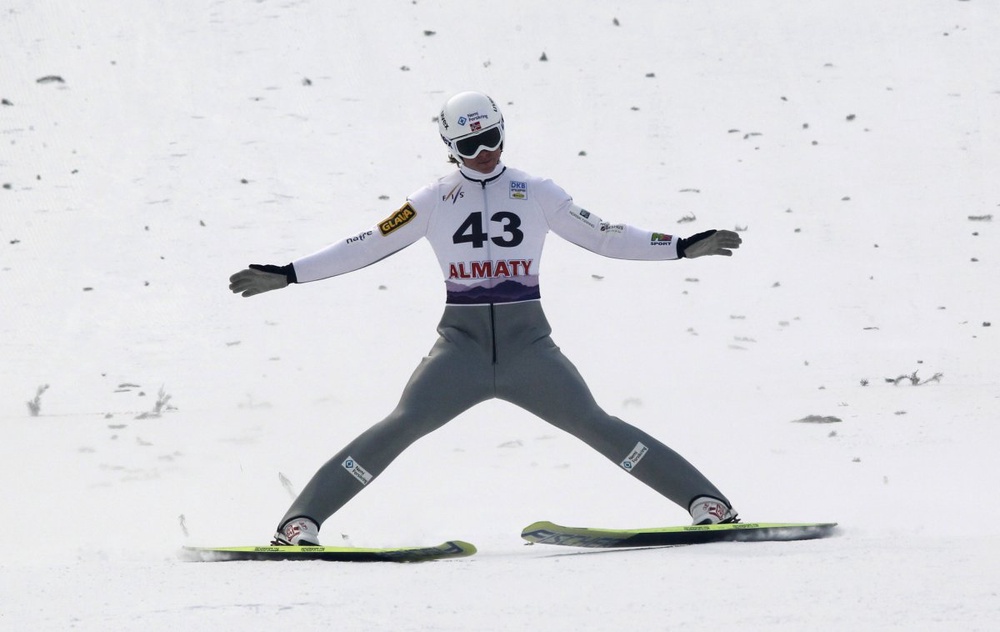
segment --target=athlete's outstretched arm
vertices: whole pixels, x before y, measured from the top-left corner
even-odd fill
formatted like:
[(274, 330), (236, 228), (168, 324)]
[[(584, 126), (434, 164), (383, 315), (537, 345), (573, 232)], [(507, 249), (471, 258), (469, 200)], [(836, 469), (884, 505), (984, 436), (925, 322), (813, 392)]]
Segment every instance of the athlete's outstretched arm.
[(740, 246), (742, 240), (736, 232), (725, 230), (710, 230), (683, 239), (667, 233), (646, 230), (626, 224), (606, 222), (594, 214), (577, 206), (570, 201), (565, 201), (559, 209), (548, 216), (550, 228), (557, 234), (571, 242), (595, 253), (612, 258), (639, 260), (665, 260), (683, 258), (694, 258), (710, 255), (732, 256), (732, 251)]
[(533, 194), (540, 202), (550, 229), (568, 241), (600, 255), (612, 258), (636, 260), (668, 260), (713, 255), (732, 256), (732, 250), (739, 247), (741, 239), (737, 233), (724, 230), (711, 230), (683, 239), (667, 232), (647, 230), (624, 223), (606, 221), (592, 212), (578, 206), (567, 192), (550, 180), (544, 179), (533, 182), (534, 189)]
[(272, 290), (281, 289), (292, 283), (303, 283), (331, 277), (357, 270), (377, 262), (409, 246), (425, 234), (428, 213), (418, 213), (408, 201), (403, 207), (374, 227), (333, 243), (315, 253), (298, 259), (284, 266), (254, 264), (230, 277), (230, 291), (248, 297)]

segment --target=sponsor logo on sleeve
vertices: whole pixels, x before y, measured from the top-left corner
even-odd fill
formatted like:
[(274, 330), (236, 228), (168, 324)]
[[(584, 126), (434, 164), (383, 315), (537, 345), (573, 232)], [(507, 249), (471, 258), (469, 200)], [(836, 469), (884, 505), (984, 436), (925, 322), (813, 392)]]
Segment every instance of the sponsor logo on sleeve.
[(591, 213), (584, 209), (573, 207), (570, 211), (571, 216), (592, 228), (597, 228), (598, 224), (591, 218)]
[(361, 242), (372, 236), (374, 231), (365, 231), (353, 237), (347, 238), (346, 241), (348, 244), (357, 243)]
[(384, 237), (402, 227), (416, 216), (416, 211), (409, 202), (408, 202), (391, 216), (383, 221), (379, 222), (378, 227), (380, 232)]
[(651, 238), (651, 245), (656, 246), (667, 246), (671, 245), (674, 239), (673, 235), (661, 233), (652, 233)]
[(510, 198), (513, 199), (523, 200), (527, 198), (527, 187), (526, 182), (514, 181), (510, 181)]
[(611, 234), (622, 234), (625, 230), (625, 224), (611, 224), (607, 222), (602, 222), (600, 225), (600, 231)]

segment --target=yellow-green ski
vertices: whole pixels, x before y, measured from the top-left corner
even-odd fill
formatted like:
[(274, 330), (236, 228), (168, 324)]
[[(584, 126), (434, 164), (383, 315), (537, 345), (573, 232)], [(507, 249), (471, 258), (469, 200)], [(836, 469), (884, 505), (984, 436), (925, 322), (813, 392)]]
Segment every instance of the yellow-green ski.
[(615, 548), (671, 546), (733, 541), (745, 542), (804, 540), (828, 537), (834, 533), (837, 523), (742, 523), (696, 526), (681, 526), (630, 530), (569, 527), (542, 520), (523, 529), (521, 536), (530, 543), (596, 548)]
[(476, 553), (476, 547), (468, 542), (453, 540), (437, 546), (428, 546), (385, 548), (329, 547), (319, 546), (249, 546), (227, 547), (184, 547), (182, 556), (190, 561), (301, 561), (314, 560), (348, 562), (395, 562), (400, 563), (419, 562), (470, 556)]

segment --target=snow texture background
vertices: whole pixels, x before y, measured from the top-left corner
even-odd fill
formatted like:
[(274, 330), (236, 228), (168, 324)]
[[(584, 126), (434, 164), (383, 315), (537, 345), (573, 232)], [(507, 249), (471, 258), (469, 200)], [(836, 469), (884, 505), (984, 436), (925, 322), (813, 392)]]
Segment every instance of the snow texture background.
[[(8, 545), (1, 566), (0, 628), (14, 630), (312, 630), (681, 630), (989, 630), (1000, 620), (1000, 510), (998, 504), (1000, 273), (1000, 11), (991, 0), (530, 2), (196, 0), (76, 3), (10, 0), (0, 9), (0, 464)], [(433, 118), (448, 95), (470, 88), (495, 96), (507, 117), (506, 163), (552, 178), (602, 218), (687, 235), (711, 228), (740, 229), (745, 246), (733, 257), (644, 264), (603, 259), (551, 236), (543, 265), (542, 300), (559, 343), (609, 411), (651, 432), (692, 460), (730, 496), (746, 521), (840, 521), (840, 536), (822, 541), (604, 552), (521, 545), (519, 529), (540, 518), (584, 526), (635, 527), (685, 523), (688, 516), (573, 439), (504, 402), (485, 403), (419, 443), (323, 527), (324, 543), (379, 547), (468, 539), (481, 549), (474, 558), (417, 565), (199, 564), (178, 560), (180, 546), (263, 543), (297, 490), (341, 445), (392, 410), (406, 379), (433, 342), (445, 292), (426, 242), (354, 274), (245, 300), (227, 292), (227, 276), (252, 262), (282, 264), (388, 217), (412, 191), (449, 170)]]

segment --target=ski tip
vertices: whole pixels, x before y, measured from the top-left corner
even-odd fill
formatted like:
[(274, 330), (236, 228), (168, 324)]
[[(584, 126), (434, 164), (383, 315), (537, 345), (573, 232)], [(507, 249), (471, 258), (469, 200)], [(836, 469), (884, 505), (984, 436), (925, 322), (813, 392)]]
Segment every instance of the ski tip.
[(468, 542), (459, 540), (450, 540), (441, 546), (448, 546), (456, 548), (462, 552), (462, 556), (470, 556), (476, 554), (478, 551), (474, 545)]
[(555, 528), (566, 528), (549, 521), (537, 521), (527, 526), (522, 529), (522, 536), (525, 534), (541, 530)]

